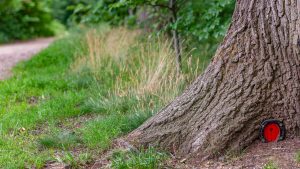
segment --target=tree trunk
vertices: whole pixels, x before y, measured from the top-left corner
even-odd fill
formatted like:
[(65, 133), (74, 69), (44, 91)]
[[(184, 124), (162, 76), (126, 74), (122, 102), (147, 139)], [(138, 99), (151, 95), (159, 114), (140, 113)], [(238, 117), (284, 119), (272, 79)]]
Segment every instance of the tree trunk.
[[(182, 61), (181, 51), (179, 35), (178, 31), (175, 28), (173, 31), (172, 29), (173, 43), (173, 44), (176, 56), (176, 64), (177, 74), (179, 75), (181, 72), (182, 66), (181, 59)], [(170, 10), (172, 15), (172, 19), (171, 20), (172, 24), (175, 24), (177, 20), (177, 11), (178, 13), (177, 5), (177, 1), (175, 0), (169, 0), (169, 10)]]
[(179, 36), (177, 30), (172, 30), (173, 38), (173, 44), (176, 56), (176, 64), (177, 74), (179, 75), (181, 72), (182, 66), (181, 59), (182, 61), (181, 56), (181, 50)]
[(132, 143), (142, 145), (157, 145), (174, 153), (179, 156), (191, 155), (199, 157), (221, 154), (228, 151), (239, 151), (253, 142), (259, 135), (259, 125), (264, 119), (273, 118), (285, 121), (287, 132), (287, 137), (299, 136), (300, 132), (300, 9), (300, 0), (237, 0), (236, 7), (231, 25), (223, 42), (218, 49), (211, 63), (203, 74), (196, 79), (183, 93), (158, 113), (129, 135)]

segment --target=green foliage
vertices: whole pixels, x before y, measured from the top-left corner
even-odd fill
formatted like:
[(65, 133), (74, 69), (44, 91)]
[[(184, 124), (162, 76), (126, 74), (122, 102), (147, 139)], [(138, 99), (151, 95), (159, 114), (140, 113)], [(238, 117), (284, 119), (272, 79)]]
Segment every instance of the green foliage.
[(210, 40), (217, 40), (223, 37), (230, 23), (234, 8), (235, 0), (205, 0), (201, 1), (197, 0), (191, 0), (184, 5), (179, 12), (178, 19), (175, 24), (171, 25), (174, 29), (178, 29), (181, 34), (185, 37), (190, 37), (199, 42)]
[(34, 0), (23, 1), (17, 0), (5, 0), (0, 3), (0, 43), (7, 42), (11, 40), (22, 40), (42, 36), (51, 36), (54, 34), (54, 30), (52, 28), (54, 22), (49, 9), (47, 5), (46, 1)]
[(72, 2), (76, 1), (77, 2), (67, 8), (73, 12), (73, 13), (70, 19), (74, 23), (96, 23), (107, 22), (113, 25), (127, 25), (132, 26), (136, 24), (136, 20), (140, 17), (141, 13), (147, 13), (147, 17), (146, 20), (139, 21), (139, 25), (160, 32), (165, 32), (174, 29), (178, 31), (185, 40), (191, 40), (196, 43), (203, 42), (212, 42), (219, 41), (219, 39), (223, 37), (229, 25), (234, 8), (235, 2), (234, 0), (205, 0), (201, 1), (197, 0), (191, 0), (187, 1), (183, 0), (177, 0), (176, 7), (177, 18), (176, 18), (175, 22), (170, 22), (173, 13), (168, 8), (169, 3), (168, 0), (157, 0), (153, 1), (135, 0), (103, 0), (99, 1), (93, 0), (86, 1), (80, 0), (72, 0)]
[[(63, 1), (59, 0), (31, 0), (27, 1), (13, 0), (11, 1), (5, 0), (0, 3), (1, 24), (0, 27), (0, 42), (5, 42), (16, 39), (27, 39), (42, 36), (51, 36), (57, 28), (58, 24), (53, 21), (53, 18), (68, 26), (73, 26), (79, 24), (96, 24), (105, 22), (111, 25), (125, 25), (133, 27), (137, 25), (159, 33), (164, 32), (168, 32), (173, 29), (177, 30), (180, 34), (183, 40), (192, 47), (200, 42), (205, 43), (209, 42), (213, 44), (217, 42), (223, 37), (230, 22), (234, 7), (235, 0), (191, 0), (187, 1), (183, 0), (177, 0), (176, 10), (177, 14), (177, 18), (174, 22), (170, 22), (173, 13), (167, 8), (168, 4), (168, 0), (157, 0), (153, 1), (135, 0), (67, 0)], [(147, 19), (140, 20), (141, 13), (147, 13)]]
[(131, 151), (127, 152), (119, 151), (114, 152), (112, 156), (112, 168), (119, 169), (157, 169), (162, 168), (161, 163), (163, 160), (167, 158), (167, 154), (158, 152), (158, 151), (151, 147), (147, 148), (149, 149), (144, 150), (144, 149), (138, 152)]
[[(172, 12), (169, 8), (168, 10), (169, 2), (168, 0), (142, 1), (144, 0), (122, 0), (112, 6), (115, 8), (127, 6), (132, 7), (150, 6), (152, 9), (147, 8), (147, 12), (149, 13), (148, 19), (150, 19), (152, 23), (151, 26), (154, 30), (162, 30), (164, 31), (173, 29), (178, 31), (185, 39), (192, 39), (198, 43), (208, 41), (217, 41), (224, 36), (226, 30), (231, 20), (231, 17), (234, 9), (235, 1), (233, 0), (188, 0), (190, 1), (182, 0), (176, 0), (175, 10), (177, 19), (173, 22), (169, 22), (170, 18), (175, 16), (172, 16)], [(146, 24), (148, 27), (149, 23)], [(156, 8), (159, 7), (159, 10)]]
[(68, 6), (68, 10), (73, 12), (69, 19), (69, 23), (74, 24), (78, 23), (93, 24), (105, 22), (110, 24), (113, 25), (117, 25), (128, 24), (133, 25), (135, 22), (135, 18), (134, 16), (129, 14), (129, 7), (121, 7), (117, 9), (117, 8), (112, 9), (111, 6), (119, 1), (120, 0), (71, 0), (71, 5)]
[(73, 11), (68, 9), (69, 6), (77, 4), (75, 0), (49, 0), (48, 4), (51, 9), (51, 11), (53, 18), (57, 19), (59, 22), (65, 25), (68, 25), (69, 19), (73, 12), (71, 12)]

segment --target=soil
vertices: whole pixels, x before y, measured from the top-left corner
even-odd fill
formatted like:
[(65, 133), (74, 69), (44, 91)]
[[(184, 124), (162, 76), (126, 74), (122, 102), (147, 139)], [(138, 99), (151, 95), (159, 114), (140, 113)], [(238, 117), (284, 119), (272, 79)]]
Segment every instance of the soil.
[(300, 164), (296, 160), (296, 155), (298, 151), (299, 153), (300, 147), (300, 141), (299, 137), (294, 139), (289, 139), (276, 143), (277, 142), (271, 143), (265, 143), (257, 142), (251, 146), (250, 146), (246, 152), (241, 158), (237, 160), (232, 163), (232, 166), (241, 166), (244, 168), (260, 168), (264, 165), (269, 162), (273, 162), (278, 168), (285, 169), (298, 169), (300, 168)]
[(278, 169), (300, 169), (300, 162), (297, 162), (296, 157), (300, 150), (300, 138), (295, 138), (293, 139), (287, 139), (279, 142), (267, 143), (263, 143), (259, 140), (256, 141), (250, 146), (241, 153), (240, 154), (224, 157), (219, 157), (218, 159), (208, 160), (200, 163), (196, 161), (189, 161), (185, 162), (183, 159), (178, 160), (174, 159), (169, 161), (167, 165), (172, 168), (185, 169), (189, 168), (198, 169), (263, 169), (268, 163), (272, 163)]
[(38, 39), (30, 41), (24, 42), (18, 42), (13, 44), (1, 45), (0, 48), (0, 80), (6, 79), (12, 75), (11, 72), (12, 69), (18, 62), (26, 60), (30, 58), (43, 49), (49, 45), (55, 39), (51, 38), (45, 38), (41, 39)]

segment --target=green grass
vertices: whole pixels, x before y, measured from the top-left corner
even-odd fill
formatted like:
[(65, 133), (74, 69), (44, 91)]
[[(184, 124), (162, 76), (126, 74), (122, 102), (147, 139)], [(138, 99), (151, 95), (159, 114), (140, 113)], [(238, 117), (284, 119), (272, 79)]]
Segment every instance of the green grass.
[(38, 141), (41, 146), (46, 149), (49, 148), (67, 149), (76, 144), (80, 144), (81, 142), (81, 140), (74, 134), (76, 133), (65, 131), (61, 131), (51, 135), (47, 135), (43, 137), (41, 137)]
[(151, 147), (149, 147), (149, 148), (145, 150), (141, 150), (137, 152), (131, 151), (127, 152), (121, 151), (117, 151), (113, 153), (112, 158), (112, 168), (119, 169), (157, 169), (162, 168), (161, 163), (161, 162), (167, 158), (167, 154), (166, 153), (162, 153), (158, 151)]
[(300, 151), (297, 151), (296, 156), (296, 160), (299, 164), (300, 162)]
[[(50, 160), (49, 157), (53, 156), (53, 151), (39, 151), (37, 141), (40, 136), (32, 133), (37, 126), (46, 122), (50, 123), (54, 123), (58, 120), (74, 116), (82, 113), (76, 106), (86, 98), (86, 92), (72, 84), (72, 80), (67, 73), (66, 73), (76, 51), (75, 47), (79, 45), (74, 42), (79, 39), (76, 37), (59, 40), (33, 58), (33, 59), (27, 62), (19, 64), (14, 70), (15, 76), (7, 81), (0, 82), (0, 91), (1, 95), (0, 102), (0, 130), (2, 138), (0, 146), (0, 159), (0, 166), (3, 168), (20, 168), (32, 166), (41, 167), (45, 161)], [(34, 97), (34, 104), (32, 101)]]
[[(175, 67), (172, 62), (173, 52), (170, 48), (169, 42), (156, 39), (149, 41), (137, 33), (123, 29), (116, 29), (110, 30), (106, 25), (94, 30), (77, 31), (70, 36), (57, 41), (29, 61), (18, 64), (14, 71), (15, 76), (7, 80), (0, 82), (0, 168), (42, 168), (47, 161), (54, 161), (64, 163), (76, 168), (80, 167), (98, 157), (99, 153), (109, 148), (114, 139), (135, 129), (184, 89), (184, 88), (199, 72), (198, 62), (201, 58), (190, 58), (188, 62), (193, 63), (192, 69), (186, 69), (181, 77), (177, 77)], [(118, 157), (114, 162), (115, 168), (123, 168), (118, 166), (145, 168), (146, 164), (150, 166), (157, 166), (162, 158), (151, 149), (138, 154), (131, 154)], [(129, 162), (123, 164), (122, 159), (128, 158)], [(206, 55), (201, 63), (208, 63)], [(117, 47), (110, 49), (108, 45)]]
[(278, 168), (276, 164), (272, 161), (267, 161), (269, 162), (265, 164), (263, 168), (264, 169), (277, 169)]
[(107, 148), (110, 144), (112, 139), (115, 138), (121, 134), (127, 133), (138, 127), (140, 125), (148, 118), (152, 115), (150, 112), (136, 112), (135, 114), (123, 115), (119, 114), (111, 115), (107, 117), (99, 117), (98, 119), (88, 122), (86, 126), (84, 128), (80, 129), (80, 133), (83, 135), (84, 141), (87, 146), (91, 148), (98, 148), (103, 150), (103, 149)]

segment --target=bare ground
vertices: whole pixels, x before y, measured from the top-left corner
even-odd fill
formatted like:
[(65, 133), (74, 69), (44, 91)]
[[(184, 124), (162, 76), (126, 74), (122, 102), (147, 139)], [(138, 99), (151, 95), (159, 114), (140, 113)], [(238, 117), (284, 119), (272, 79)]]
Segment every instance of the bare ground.
[[(220, 157), (217, 159), (212, 159), (204, 161), (197, 161), (197, 159), (190, 160), (182, 159), (177, 159), (176, 157), (172, 157), (166, 161), (162, 168), (169, 169), (266, 169), (274, 169), (276, 168), (267, 168), (265, 164), (272, 163), (275, 165), (277, 169), (300, 169), (300, 163), (296, 159), (296, 155), (300, 150), (300, 138), (295, 138), (293, 139), (287, 139), (283, 141), (279, 142), (269, 143), (263, 143), (259, 140), (256, 141), (246, 149), (240, 154), (232, 155), (228, 154), (227, 156)], [(96, 160), (94, 164), (86, 168), (96, 169), (101, 168), (111, 168), (110, 165), (111, 161), (109, 160), (111, 155), (114, 150), (119, 150), (121, 149), (127, 151), (128, 149), (128, 145), (124, 144), (123, 139), (117, 139), (112, 149), (105, 152)]]
[(2, 45), (0, 47), (0, 80), (6, 79), (7, 78), (11, 76), (11, 71), (14, 66), (19, 62), (30, 58), (41, 50), (49, 45), (55, 39), (51, 38), (42, 38), (44, 39), (40, 39), (24, 42), (20, 42), (12, 44)]
[(256, 141), (246, 149), (240, 154), (229, 157), (221, 157), (217, 159), (212, 160), (208, 160), (197, 165), (198, 162), (194, 161), (194, 165), (187, 165), (187, 168), (216, 169), (262, 169), (269, 163), (273, 163), (277, 169), (300, 169), (300, 163), (296, 159), (296, 155), (298, 151), (299, 153), (300, 147), (300, 138), (296, 138), (292, 139), (287, 139), (279, 142), (267, 143), (263, 143), (259, 140)]

